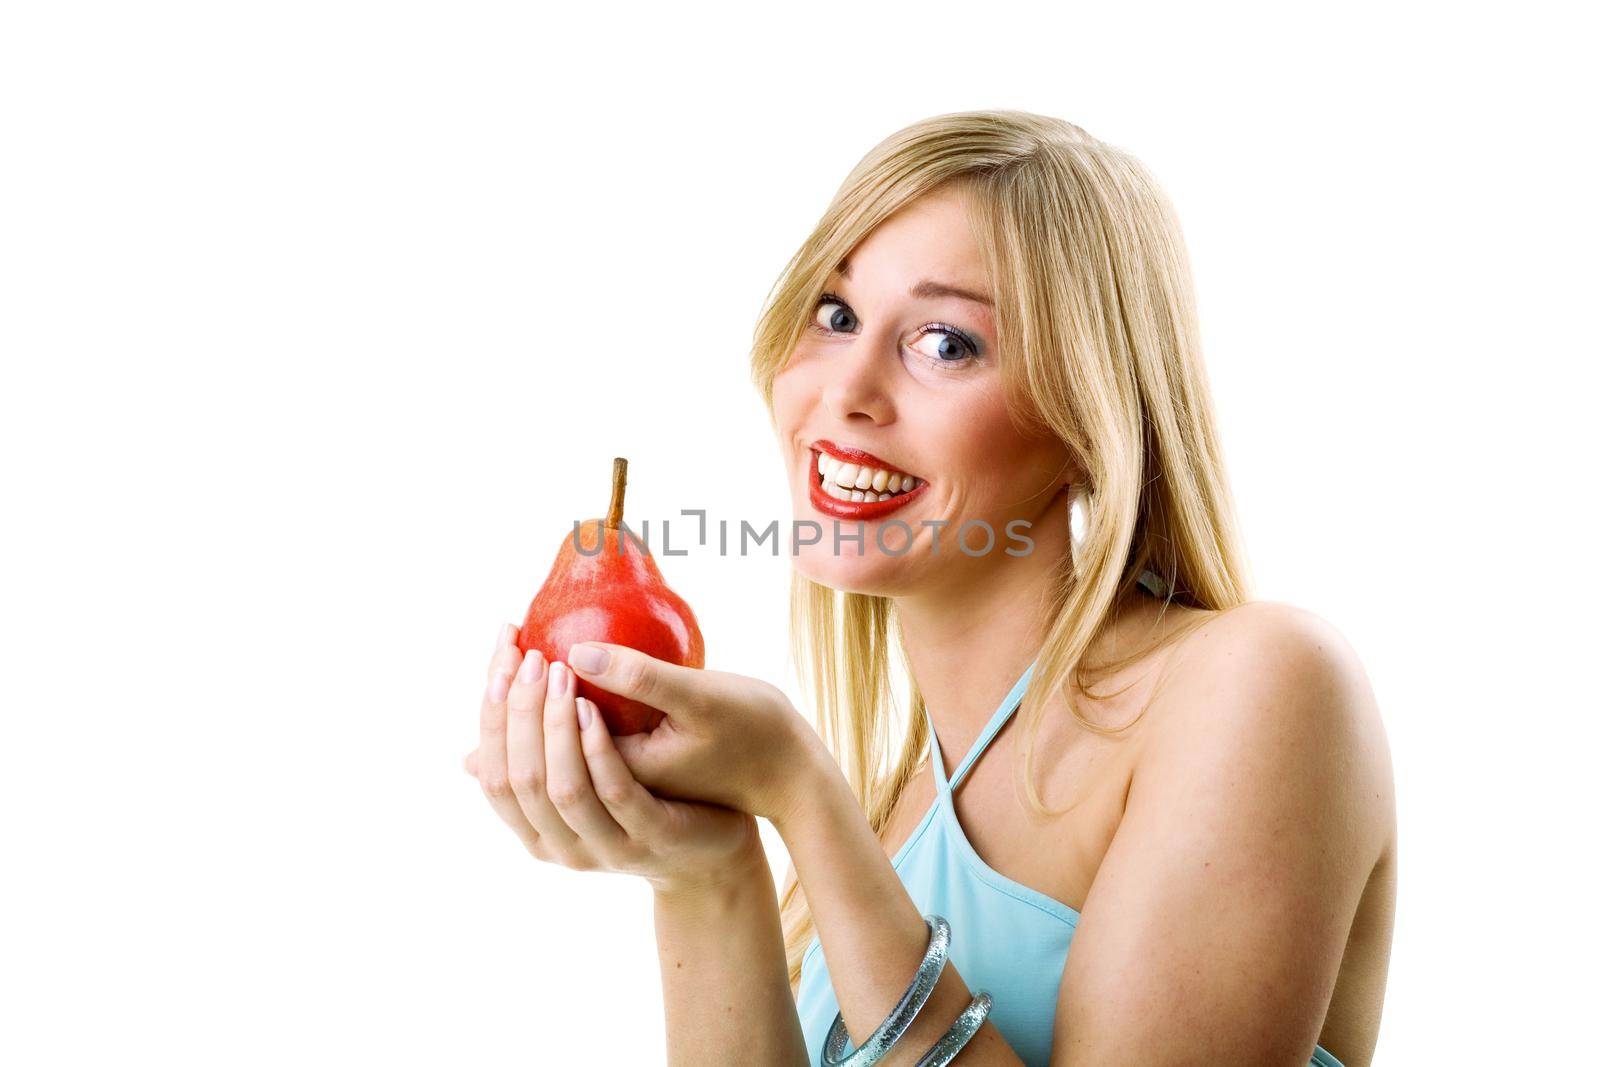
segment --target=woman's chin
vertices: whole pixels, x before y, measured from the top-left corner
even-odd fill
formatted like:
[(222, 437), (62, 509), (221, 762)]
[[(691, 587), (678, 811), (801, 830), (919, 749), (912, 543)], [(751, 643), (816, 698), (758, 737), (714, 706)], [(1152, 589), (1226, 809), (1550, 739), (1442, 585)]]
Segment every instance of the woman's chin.
[(843, 592), (882, 596), (899, 596), (910, 583), (908, 560), (879, 553), (874, 546), (868, 545), (862, 555), (856, 555), (852, 546), (846, 546), (843, 554), (835, 554), (829, 545), (802, 546), (793, 561), (795, 569), (813, 582)]
[(793, 552), (793, 568), (812, 581), (838, 591), (879, 596), (899, 596), (909, 592), (925, 569), (918, 559), (923, 546), (910, 542), (908, 530), (880, 529), (880, 524), (846, 520), (820, 513), (811, 501), (809, 482), (795, 486), (795, 521), (787, 548)]

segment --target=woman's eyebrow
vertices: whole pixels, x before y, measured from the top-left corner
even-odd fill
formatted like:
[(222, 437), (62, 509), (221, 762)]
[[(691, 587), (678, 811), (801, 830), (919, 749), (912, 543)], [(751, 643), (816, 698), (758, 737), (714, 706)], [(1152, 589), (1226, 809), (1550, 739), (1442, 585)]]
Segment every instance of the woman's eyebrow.
[(992, 309), (993, 301), (989, 296), (962, 288), (931, 280), (925, 279), (917, 283), (910, 291), (909, 295), (915, 298), (929, 298), (954, 297), (983, 305)]
[[(931, 299), (945, 297), (953, 297), (976, 303), (992, 309), (994, 301), (988, 295), (929, 279), (924, 279), (915, 284), (909, 292), (910, 297)], [(839, 266), (838, 273), (848, 281), (850, 268), (849, 261), (845, 260)]]

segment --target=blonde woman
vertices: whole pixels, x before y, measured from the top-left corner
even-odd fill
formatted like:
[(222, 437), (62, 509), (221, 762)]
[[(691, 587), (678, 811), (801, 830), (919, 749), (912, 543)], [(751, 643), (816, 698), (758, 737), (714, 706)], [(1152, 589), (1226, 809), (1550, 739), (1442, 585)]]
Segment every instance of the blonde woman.
[[(892, 135), (860, 161), (776, 286), (756, 330), (752, 369), (781, 444), (796, 515), (826, 532), (795, 539), (794, 634), (818, 703), (819, 734), (773, 686), (734, 674), (673, 667), (617, 645), (578, 646), (564, 663), (519, 657), (508, 626), (492, 661), (473, 769), (493, 806), (536, 857), (574, 868), (636, 872), (653, 883), (671, 1063), (816, 1064), (835, 1014), (858, 1046), (894, 1011), (931, 941), (925, 914), (949, 921), (949, 956), (929, 999), (880, 1063), (914, 1064), (984, 990), (993, 1006), (958, 1061), (977, 1065), (1368, 1064), (1372, 1058), (1385, 990), (1397, 869), (1392, 775), (1384, 730), (1361, 664), (1338, 632), (1312, 612), (1251, 599), (1200, 349), (1186, 253), (1170, 205), (1139, 162), (1064, 121), (1008, 110), (935, 116)], [(573, 699), (574, 672), (598, 686), (663, 708), (669, 718), (654, 733), (611, 738), (589, 701)], [(779, 897), (752, 818), (771, 819), (794, 861)], [(896, 709), (890, 677), (902, 666), (910, 689)]]

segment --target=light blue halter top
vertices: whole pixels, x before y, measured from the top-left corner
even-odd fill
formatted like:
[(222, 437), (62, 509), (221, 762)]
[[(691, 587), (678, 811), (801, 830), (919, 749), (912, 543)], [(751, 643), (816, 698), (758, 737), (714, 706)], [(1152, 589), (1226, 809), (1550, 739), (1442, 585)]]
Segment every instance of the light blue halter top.
[[(1038, 661), (1017, 681), (948, 782), (930, 715), (931, 762), (936, 779), (937, 799), (891, 862), (920, 913), (942, 915), (953, 929), (948, 958), (971, 990), (987, 990), (994, 1000), (989, 1019), (1028, 1067), (1048, 1067), (1054, 1017), (1062, 972), (1080, 914), (1077, 910), (998, 873), (978, 856), (960, 826), (952, 801), (953, 791), (1018, 706)], [(839, 1009), (819, 940), (814, 937), (803, 959), (797, 1005), (810, 1061), (818, 1064), (826, 1035)], [(1317, 1044), (1310, 1061), (1311, 1067), (1343, 1067), (1340, 1061)]]

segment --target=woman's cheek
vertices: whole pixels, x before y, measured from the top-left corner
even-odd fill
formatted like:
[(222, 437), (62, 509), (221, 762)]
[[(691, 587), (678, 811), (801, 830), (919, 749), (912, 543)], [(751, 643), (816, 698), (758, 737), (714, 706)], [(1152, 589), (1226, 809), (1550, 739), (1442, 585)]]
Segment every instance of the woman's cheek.
[(795, 436), (803, 422), (803, 412), (800, 408), (792, 371), (785, 371), (776, 376), (773, 383), (773, 411), (777, 434), (785, 449), (796, 447)]

